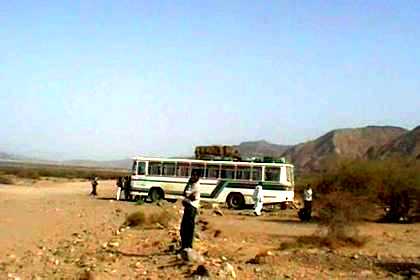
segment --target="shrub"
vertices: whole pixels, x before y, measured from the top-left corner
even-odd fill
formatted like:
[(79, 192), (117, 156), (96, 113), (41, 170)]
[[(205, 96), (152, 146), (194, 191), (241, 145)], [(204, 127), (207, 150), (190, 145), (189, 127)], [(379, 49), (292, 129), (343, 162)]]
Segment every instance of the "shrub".
[(154, 226), (158, 224), (164, 227), (168, 227), (171, 221), (172, 221), (177, 217), (174, 213), (169, 211), (165, 209), (159, 209), (146, 215), (143, 210), (140, 210), (128, 215), (124, 224), (124, 225), (132, 227)]
[(366, 199), (356, 196), (348, 192), (332, 192), (334, 193), (327, 194), (320, 203), (319, 216), (320, 236), (325, 246), (332, 247), (337, 247), (341, 245), (362, 245), (365, 241), (358, 235), (357, 225), (363, 218), (366, 212), (371, 211), (371, 204), (366, 203)]
[(3, 175), (0, 175), (0, 184), (12, 184), (15, 182), (12, 179)]
[(306, 178), (306, 182), (312, 183), (315, 195), (315, 197), (320, 196), (320, 201), (324, 200), (324, 196), (336, 192), (345, 192), (349, 193), (358, 199), (363, 198), (365, 203), (376, 204), (381, 204), (389, 209), (388, 216), (391, 221), (395, 221), (404, 215), (409, 215), (410, 209), (416, 208), (420, 195), (420, 162), (403, 159), (393, 159), (381, 161), (371, 161), (353, 160), (339, 161), (329, 169), (325, 169), (321, 175), (317, 176), (312, 176), (312, 180)]
[(146, 220), (144, 212), (142, 210), (138, 210), (140, 211), (137, 211), (128, 215), (124, 224), (124, 225), (132, 227), (142, 226), (144, 225)]
[(21, 169), (15, 173), (15, 176), (22, 178), (32, 179), (36, 180), (40, 178), (40, 177), (39, 173), (35, 170), (27, 169)]
[(153, 213), (148, 217), (150, 225), (151, 224), (157, 224), (161, 225), (166, 228), (167, 227), (169, 226), (170, 222), (174, 220), (176, 216), (175, 215), (174, 213), (170, 212), (167, 210), (160, 210), (160, 211)]

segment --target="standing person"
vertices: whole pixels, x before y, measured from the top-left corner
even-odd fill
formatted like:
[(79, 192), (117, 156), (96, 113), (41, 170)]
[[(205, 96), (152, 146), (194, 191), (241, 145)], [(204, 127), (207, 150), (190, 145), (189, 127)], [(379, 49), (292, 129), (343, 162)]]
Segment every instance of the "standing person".
[(117, 200), (120, 200), (120, 196), (124, 185), (123, 177), (121, 176), (119, 176), (117, 180), (117, 184), (116, 182), (117, 188)]
[(131, 178), (132, 177), (128, 176), (125, 178), (124, 187), (124, 194), (125, 200), (131, 200)]
[(254, 213), (256, 216), (260, 216), (263, 208), (263, 194), (262, 183), (260, 182), (256, 185), (253, 196), (254, 202)]
[(91, 180), (92, 190), (90, 194), (90, 195), (97, 196), (97, 186), (98, 184), (97, 177), (93, 176)]
[(303, 194), (304, 202), (304, 207), (305, 213), (307, 216), (306, 220), (310, 220), (311, 219), (312, 205), (312, 197), (313, 193), (310, 184), (308, 184), (305, 189)]
[(192, 249), (192, 245), (194, 236), (195, 218), (199, 207), (200, 199), (200, 185), (199, 181), (200, 175), (198, 171), (193, 171), (191, 177), (188, 182), (184, 191), (184, 198), (183, 202), (184, 210), (180, 231), (181, 239), (181, 250), (185, 249), (190, 248)]

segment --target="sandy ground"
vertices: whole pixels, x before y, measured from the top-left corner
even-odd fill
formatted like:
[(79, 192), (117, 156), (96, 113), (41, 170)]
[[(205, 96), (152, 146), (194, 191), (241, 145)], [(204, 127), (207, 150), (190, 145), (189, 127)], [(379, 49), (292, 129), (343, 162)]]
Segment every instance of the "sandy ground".
[[(89, 182), (73, 181), (45, 180), (17, 185), (0, 185), (0, 279), (186, 279), (197, 267), (197, 263), (184, 264), (169, 248), (177, 241), (178, 219), (168, 228), (157, 226), (145, 229), (138, 229), (122, 227), (127, 215), (140, 209), (147, 213), (164, 209), (180, 216), (180, 203), (169, 203), (159, 206), (150, 204), (140, 205), (131, 202), (115, 201), (115, 182), (101, 181), (99, 185), (99, 196), (95, 198), (89, 196), (90, 187)], [(291, 242), (300, 236), (310, 236), (316, 232), (318, 227), (315, 223), (302, 223), (297, 220), (296, 210), (267, 212), (261, 217), (254, 217), (246, 211), (232, 211), (222, 208), (223, 216), (216, 215), (213, 209), (202, 209), (198, 219), (197, 231), (198, 235), (194, 246), (204, 257), (204, 265), (210, 272), (212, 279), (231, 279), (226, 263), (230, 264), (238, 279), (322, 279), (365, 278), (369, 279), (400, 278), (416, 279), (420, 272), (420, 224), (398, 225), (366, 223), (359, 226), (361, 234), (368, 238), (368, 243), (362, 248), (343, 248), (334, 250), (319, 248), (280, 249), (283, 242)]]

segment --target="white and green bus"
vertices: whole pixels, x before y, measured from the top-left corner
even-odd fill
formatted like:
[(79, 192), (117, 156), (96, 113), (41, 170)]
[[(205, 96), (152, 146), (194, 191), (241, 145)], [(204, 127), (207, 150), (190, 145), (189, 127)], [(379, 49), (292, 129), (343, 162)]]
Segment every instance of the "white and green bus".
[[(269, 204), (294, 202), (294, 178), (293, 165), (284, 163), (266, 162), (261, 163), (253, 162), (176, 159), (165, 158), (135, 157), (133, 163), (130, 192), (130, 197), (147, 198), (152, 201), (163, 199), (172, 200), (181, 198), (186, 184), (193, 170), (200, 172), (201, 200), (213, 203), (226, 203), (230, 208), (239, 209), (254, 203), (252, 196), (256, 185), (261, 182), (263, 187), (264, 203)], [(118, 200), (121, 194), (117, 194)]]

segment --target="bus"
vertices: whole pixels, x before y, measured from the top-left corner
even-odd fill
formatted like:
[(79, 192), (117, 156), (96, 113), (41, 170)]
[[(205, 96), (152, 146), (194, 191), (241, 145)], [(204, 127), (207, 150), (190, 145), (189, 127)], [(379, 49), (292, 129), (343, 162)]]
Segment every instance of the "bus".
[[(257, 184), (261, 183), (263, 187), (264, 203), (269, 204), (281, 203), (284, 205), (294, 200), (294, 166), (290, 164), (273, 162), (255, 162), (187, 159), (156, 158), (148, 157), (135, 157), (133, 162), (130, 189), (128, 192), (130, 197), (147, 199), (153, 202), (161, 199), (172, 200), (182, 198), (184, 189), (193, 171), (200, 173), (200, 186), (201, 200), (212, 203), (226, 203), (229, 208), (238, 209), (254, 204), (253, 193)], [(121, 193), (117, 193), (118, 200)]]

